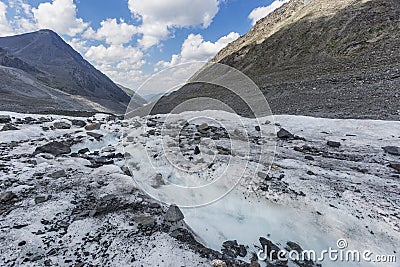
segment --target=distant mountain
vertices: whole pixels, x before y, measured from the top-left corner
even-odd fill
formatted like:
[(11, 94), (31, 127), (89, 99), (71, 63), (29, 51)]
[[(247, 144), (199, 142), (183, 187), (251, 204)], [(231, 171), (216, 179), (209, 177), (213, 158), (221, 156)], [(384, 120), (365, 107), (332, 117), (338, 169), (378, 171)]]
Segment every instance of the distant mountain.
[(120, 114), (124, 113), (131, 98), (106, 76), (95, 68), (53, 31), (49, 30), (41, 30), (36, 32), (13, 36), (0, 38), (0, 77), (2, 81), (0, 85), (0, 109), (21, 112), (44, 112), (55, 113), (77, 111), (100, 111)]
[[(400, 120), (400, 0), (292, 0), (261, 20), (246, 34), (222, 49), (212, 61), (229, 65), (245, 73), (260, 87), (275, 114), (295, 114), (328, 117), (385, 119)], [(216, 97), (234, 106), (238, 105), (229, 95), (209, 86), (196, 84), (185, 86), (160, 102), (157, 112), (168, 112), (168, 108), (194, 96)]]
[(134, 101), (138, 106), (142, 106), (148, 103), (145, 99), (133, 90), (129, 88), (123, 86), (119, 84), (116, 85), (120, 88), (127, 94), (131, 97), (131, 101)]
[(149, 103), (157, 100), (162, 97), (165, 93), (153, 93), (155, 94), (144, 95), (143, 98)]

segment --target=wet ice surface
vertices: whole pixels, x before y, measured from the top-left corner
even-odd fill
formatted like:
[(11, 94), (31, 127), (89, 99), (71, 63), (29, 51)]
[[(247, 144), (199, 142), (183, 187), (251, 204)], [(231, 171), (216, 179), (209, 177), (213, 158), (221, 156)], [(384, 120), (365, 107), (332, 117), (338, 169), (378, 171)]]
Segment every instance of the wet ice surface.
[[(400, 123), (389, 121), (337, 120), (295, 116), (276, 116), (277, 129), (284, 128), (301, 138), (278, 141), (276, 156), (269, 174), (269, 181), (262, 181), (256, 177), (244, 175), (239, 185), (228, 195), (214, 203), (201, 207), (183, 210), (187, 222), (209, 247), (218, 250), (225, 240), (236, 240), (241, 244), (248, 245), (249, 251), (258, 252), (259, 248), (258, 238), (263, 236), (284, 247), (288, 241), (293, 241), (301, 245), (302, 249), (313, 249), (319, 252), (325, 249), (337, 249), (337, 240), (345, 238), (349, 245), (348, 249), (370, 250), (376, 254), (396, 254), (399, 241), (399, 174), (387, 165), (391, 162), (399, 161), (399, 157), (383, 153), (382, 147), (399, 144), (400, 138)], [(180, 177), (170, 165), (162, 165), (159, 157), (156, 162), (161, 163), (154, 170), (175, 183)], [(269, 162), (261, 160), (250, 164), (255, 171), (267, 171)], [(248, 164), (247, 159), (238, 153), (229, 167), (234, 168), (241, 164)], [(209, 172), (199, 172), (196, 177), (204, 181), (210, 178)], [(329, 147), (326, 141), (336, 141), (342, 143), (339, 148)], [(346, 263), (346, 266), (367, 266), (365, 262), (360, 263)], [(323, 266), (338, 266), (335, 262), (324, 261)], [(169, 183), (156, 190), (168, 192)], [(145, 177), (148, 168), (138, 172), (140, 177)], [(210, 174), (224, 175), (216, 165), (216, 170)], [(158, 140), (158, 136), (148, 136), (147, 139)], [(150, 147), (155, 151), (160, 147), (156, 145)], [(187, 196), (176, 196), (177, 201)], [(146, 176), (150, 179), (155, 173), (151, 173)], [(140, 162), (137, 157), (134, 161)]]
[[(53, 116), (45, 122), (15, 124), (21, 130), (0, 132), (1, 152), (1, 192), (12, 191), (16, 196), (16, 202), (2, 203), (0, 226), (2, 265), (45, 265), (71, 265), (81, 262), (86, 264), (132, 266), (149, 265), (210, 266), (210, 259), (203, 258), (186, 243), (182, 243), (159, 229), (166, 206), (150, 207), (156, 202), (139, 190), (134, 180), (120, 168), (126, 165), (123, 153), (130, 153), (127, 159), (133, 176), (140, 181), (149, 181), (149, 189), (161, 195), (174, 191), (172, 184), (191, 186), (208, 185), (231, 170), (230, 177), (247, 166), (246, 172), (232, 192), (219, 200), (203, 207), (183, 209), (185, 221), (207, 247), (220, 251), (223, 241), (234, 240), (247, 246), (248, 255), (241, 259), (250, 262), (251, 253), (259, 250), (259, 237), (266, 237), (283, 249), (288, 241), (296, 242), (304, 249), (322, 250), (336, 247), (336, 240), (344, 237), (349, 244), (349, 249), (370, 250), (376, 254), (398, 254), (399, 234), (399, 173), (387, 165), (400, 161), (399, 156), (386, 154), (381, 147), (398, 145), (400, 140), (400, 122), (353, 120), (336, 120), (294, 116), (275, 116), (276, 128), (273, 123), (265, 124), (266, 119), (260, 119), (263, 140), (258, 140), (258, 131), (254, 129), (255, 122), (245, 119), (243, 129), (220, 113), (223, 126), (237, 130), (230, 140), (214, 124), (216, 134), (210, 137), (206, 134), (196, 141), (188, 131), (178, 151), (182, 157), (175, 154), (173, 129), (181, 129), (185, 115), (171, 117), (165, 126), (162, 115), (152, 119), (156, 124), (148, 126), (146, 119), (135, 119), (128, 122), (106, 121), (107, 115), (99, 115), (92, 119), (103, 123), (100, 129), (92, 131), (103, 136), (99, 141), (87, 135), (87, 130), (74, 126), (69, 129), (43, 130), (42, 126), (51, 127), (55, 121), (72, 118)], [(32, 156), (35, 148), (52, 140), (70, 141), (72, 154), (86, 147), (91, 151), (83, 155), (68, 155), (56, 157), (42, 154)], [(231, 180), (225, 179), (216, 188), (212, 187), (200, 197), (214, 197), (232, 188)], [(143, 230), (137, 222), (139, 215), (154, 218), (157, 227)], [(301, 139), (277, 140), (275, 132), (283, 127)], [(176, 170), (166, 160), (165, 154), (174, 157), (172, 162), (185, 169)], [(196, 195), (178, 195), (176, 200), (187, 201)], [(339, 141), (342, 145), (338, 148), (327, 146), (327, 141)], [(270, 167), (270, 156), (274, 151), (274, 142), (277, 142), (276, 156)], [(267, 152), (260, 156), (257, 147), (261, 141)], [(240, 130), (248, 130), (251, 142), (239, 134)], [(66, 173), (55, 179), (48, 175), (61, 170)], [(163, 150), (159, 136), (166, 137), (167, 149)], [(268, 179), (260, 179), (257, 172), (268, 173)], [(156, 186), (155, 176), (162, 173), (162, 181)], [(195, 126), (203, 121), (194, 121), (190, 131), (199, 131)], [(217, 146), (231, 149), (230, 153), (220, 152)], [(46, 197), (44, 202), (36, 203), (36, 197)], [(28, 115), (10, 114), (16, 118), (24, 118)], [(190, 168), (200, 168), (200, 172), (190, 173)], [(103, 157), (99, 163), (94, 167), (94, 159)], [(208, 114), (187, 114), (189, 118)], [(322, 266), (338, 266), (327, 261)], [(200, 154), (193, 153), (197, 144)], [(29, 115), (36, 120), (43, 116)], [(169, 134), (162, 133), (164, 126)], [(364, 261), (357, 266), (367, 266)], [(211, 161), (216, 163), (209, 168)]]

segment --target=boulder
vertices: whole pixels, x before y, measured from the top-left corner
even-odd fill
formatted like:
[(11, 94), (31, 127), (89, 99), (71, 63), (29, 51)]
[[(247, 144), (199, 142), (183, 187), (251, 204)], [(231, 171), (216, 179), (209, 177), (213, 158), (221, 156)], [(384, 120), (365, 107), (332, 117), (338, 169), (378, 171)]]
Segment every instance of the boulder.
[(71, 147), (66, 144), (61, 142), (55, 141), (53, 142), (51, 142), (35, 149), (34, 155), (41, 153), (47, 153), (57, 156), (71, 153)]
[(162, 174), (159, 173), (158, 175), (157, 173), (154, 179), (154, 185), (153, 183), (152, 187), (157, 189), (158, 188), (162, 186), (163, 185), (165, 185), (165, 183), (163, 179)]
[(327, 145), (330, 147), (332, 147), (337, 148), (341, 146), (341, 143), (336, 141), (327, 141)]
[(283, 128), (282, 128), (278, 131), (277, 136), (278, 138), (283, 139), (290, 139), (294, 138), (294, 135), (285, 129)]
[(54, 128), (57, 129), (69, 129), (71, 128), (71, 124), (64, 122), (55, 122), (53, 125)]
[(88, 125), (85, 126), (85, 130), (89, 131), (98, 130), (100, 129), (101, 123), (97, 122), (93, 122), (95, 123), (92, 123)]
[(156, 222), (154, 218), (150, 216), (135, 216), (133, 220), (137, 223), (145, 227), (152, 226), (156, 224)]
[(224, 261), (220, 260), (213, 260), (211, 264), (212, 264), (213, 267), (227, 267), (227, 265)]
[(78, 152), (78, 154), (85, 154), (91, 151), (87, 148), (82, 148), (84, 149), (80, 149)]
[(148, 120), (146, 124), (148, 128), (149, 127), (153, 127), (157, 126), (157, 122), (156, 121)]
[(43, 203), (49, 200), (51, 198), (47, 196), (36, 196), (34, 202), (35, 200), (35, 204), (38, 204)]
[(244, 245), (239, 245), (236, 240), (228, 240), (230, 241), (226, 241), (222, 244), (222, 248), (223, 247), (221, 251), (225, 254), (224, 255), (228, 256), (232, 258), (236, 258), (237, 256), (244, 257), (247, 255), (247, 251)]
[(381, 148), (387, 153), (393, 155), (400, 156), (400, 147), (392, 146), (386, 146)]
[(288, 249), (288, 251), (292, 250), (295, 251), (299, 253), (302, 253), (303, 249), (302, 250), (301, 246), (294, 242), (290, 241), (289, 241), (286, 243), (288, 247), (287, 251)]
[[(260, 237), (259, 239), (261, 246), (263, 250), (267, 255), (269, 257), (271, 256), (273, 260), (279, 259), (278, 258), (278, 253), (280, 250), (280, 248), (269, 240), (263, 237)], [(273, 252), (275, 253), (272, 253)]]
[(202, 133), (206, 133), (209, 129), (209, 127), (207, 123), (203, 123), (203, 124), (196, 126), (196, 127), (198, 131), (198, 132)]
[(71, 120), (72, 125), (75, 126), (80, 127), (84, 127), (88, 124), (84, 121), (82, 120)]
[(9, 202), (17, 198), (16, 194), (14, 194), (14, 193), (10, 191), (7, 191), (0, 194), (0, 202), (3, 203)]
[(268, 181), (272, 180), (272, 176), (271, 178), (267, 173), (262, 172), (258, 172), (258, 177), (264, 180)]
[(6, 131), (19, 130), (18, 128), (13, 125), (8, 123), (9, 124), (4, 125), (2, 129), (0, 130), (2, 131)]
[(400, 163), (390, 163), (389, 167), (390, 167), (398, 171), (399, 173), (400, 171)]
[(171, 205), (167, 211), (164, 216), (164, 220), (168, 222), (178, 222), (184, 219), (184, 215), (183, 214), (179, 208), (179, 207), (175, 205)]
[(0, 123), (10, 123), (11, 121), (11, 117), (8, 115), (0, 115)]
[(198, 146), (196, 146), (194, 150), (194, 154), (196, 155), (200, 154), (200, 150)]
[(103, 136), (104, 135), (92, 132), (87, 132), (87, 135), (92, 137), (99, 141)]
[(60, 170), (56, 171), (48, 175), (48, 177), (56, 179), (63, 177), (67, 176), (66, 175), (65, 171), (63, 170)]

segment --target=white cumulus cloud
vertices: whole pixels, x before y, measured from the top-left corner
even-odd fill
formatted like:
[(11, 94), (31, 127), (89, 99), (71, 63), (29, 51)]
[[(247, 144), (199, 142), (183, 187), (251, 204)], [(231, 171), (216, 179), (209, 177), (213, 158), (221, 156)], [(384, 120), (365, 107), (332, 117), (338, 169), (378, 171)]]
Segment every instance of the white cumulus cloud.
[(73, 0), (53, 0), (50, 4), (50, 2), (41, 3), (37, 8), (32, 8), (33, 15), (38, 27), (51, 29), (61, 34), (65, 34), (70, 36), (74, 36), (79, 33), (83, 32), (89, 25), (80, 18), (77, 18), (76, 6), (73, 2)]
[(85, 56), (90, 62), (94, 63), (96, 67), (108, 76), (115, 82), (126, 85), (133, 84), (137, 84), (137, 81), (141, 79), (143, 75), (141, 68), (145, 63), (143, 59), (143, 52), (135, 47), (119, 45), (111, 45), (107, 47), (101, 44), (101, 45), (89, 47), (86, 51)]
[(182, 45), (180, 54), (174, 54), (172, 57), (170, 62), (161, 61), (157, 63), (157, 66), (162, 67), (168, 67), (177, 65), (177, 64), (194, 61), (206, 61), (217, 54), (217, 53), (231, 42), (235, 40), (241, 36), (238, 33), (232, 32), (227, 35), (222, 37), (215, 42), (205, 41), (202, 35), (198, 34), (190, 34), (185, 40)]
[(11, 27), (8, 21), (6, 16), (7, 12), (7, 5), (4, 3), (0, 1), (0, 36), (4, 36), (11, 35), (13, 32)]
[(143, 22), (139, 29), (139, 31), (143, 34), (143, 38), (139, 42), (144, 48), (148, 48), (159, 43), (160, 40), (166, 39), (173, 28), (179, 28), (195, 26), (199, 26), (206, 28), (210, 25), (213, 19), (218, 12), (219, 8), (219, 0), (193, 0), (189, 1), (185, 0), (148, 0), (144, 1), (138, 0), (129, 0), (128, 3), (130, 11)]
[(255, 9), (249, 14), (248, 18), (252, 20), (252, 24), (255, 25), (258, 20), (263, 18), (274, 11), (279, 8), (286, 3), (290, 1), (291, 0), (276, 0), (268, 6), (259, 7)]
[(135, 33), (137, 33), (137, 28), (133, 25), (125, 23), (123, 19), (119, 19), (119, 23), (116, 18), (109, 18), (104, 20), (100, 23), (101, 27), (95, 31), (91, 28), (87, 29), (83, 36), (87, 38), (99, 40), (105, 40), (107, 44), (118, 45), (128, 43), (132, 38)]

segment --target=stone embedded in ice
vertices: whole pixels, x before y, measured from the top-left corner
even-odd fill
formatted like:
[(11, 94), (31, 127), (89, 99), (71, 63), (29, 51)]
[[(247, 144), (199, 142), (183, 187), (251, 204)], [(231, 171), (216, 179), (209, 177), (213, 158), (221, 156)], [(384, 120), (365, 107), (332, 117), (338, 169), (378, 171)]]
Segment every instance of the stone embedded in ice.
[(0, 115), (0, 123), (10, 123), (11, 121), (11, 117), (8, 115)]
[(327, 141), (327, 145), (331, 147), (337, 148), (341, 146), (341, 143), (340, 142), (332, 141)]
[(175, 205), (171, 205), (164, 216), (164, 219), (169, 222), (176, 222), (180, 221), (184, 219), (184, 215), (183, 214), (179, 208), (179, 207)]
[(89, 131), (98, 130), (100, 129), (101, 123), (97, 122), (95, 122), (90, 124), (86, 126), (85, 125), (85, 130)]
[(289, 139), (294, 138), (294, 135), (285, 129), (283, 128), (282, 128), (278, 131), (277, 136), (278, 138), (283, 139)]
[(381, 148), (387, 153), (393, 155), (400, 155), (400, 147), (392, 146), (386, 146)]
[(51, 154), (55, 156), (58, 156), (63, 154), (67, 154), (71, 153), (71, 147), (66, 144), (61, 142), (53, 141), (55, 142), (51, 142), (40, 147), (37, 147), (34, 153), (34, 155), (41, 153), (47, 153)]
[(69, 129), (71, 128), (71, 124), (64, 122), (55, 122), (53, 125), (54, 128), (57, 129)]

